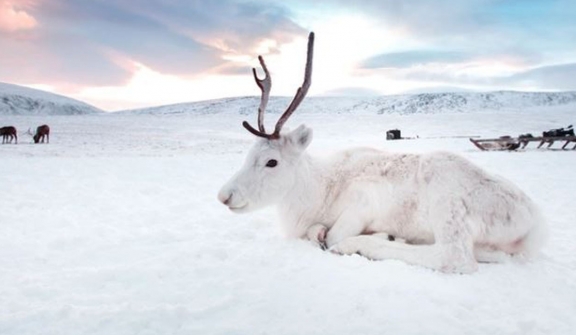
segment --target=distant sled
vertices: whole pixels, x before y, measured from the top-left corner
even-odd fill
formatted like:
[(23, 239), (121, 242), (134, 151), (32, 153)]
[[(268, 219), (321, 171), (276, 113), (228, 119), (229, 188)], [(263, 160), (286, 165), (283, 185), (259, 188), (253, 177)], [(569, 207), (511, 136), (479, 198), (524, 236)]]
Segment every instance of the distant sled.
[[(529, 143), (534, 142), (539, 142), (537, 149), (541, 148), (545, 144), (549, 144), (544, 148), (549, 149), (576, 150), (576, 136), (566, 136), (564, 137), (543, 137), (521, 138), (505, 137), (489, 139), (477, 139), (469, 138), (470, 141), (478, 148), (483, 151), (509, 151), (526, 149)], [(557, 142), (563, 144), (560, 148), (552, 146)], [(570, 149), (569, 145), (573, 143), (575, 144)]]
[[(498, 138), (486, 139), (468, 139), (478, 148), (484, 151), (493, 150), (500, 151), (507, 150), (509, 151), (521, 149), (525, 149), (530, 142), (539, 142), (537, 149), (541, 148), (544, 144), (548, 144), (545, 149), (568, 150), (571, 148), (567, 147), (574, 142), (574, 145), (570, 150), (576, 150), (576, 138), (572, 124), (566, 128), (553, 129), (548, 131), (544, 131), (541, 137), (535, 137), (530, 134), (521, 135), (515, 138), (508, 136), (502, 136)], [(553, 146), (555, 142), (564, 143), (559, 149)]]

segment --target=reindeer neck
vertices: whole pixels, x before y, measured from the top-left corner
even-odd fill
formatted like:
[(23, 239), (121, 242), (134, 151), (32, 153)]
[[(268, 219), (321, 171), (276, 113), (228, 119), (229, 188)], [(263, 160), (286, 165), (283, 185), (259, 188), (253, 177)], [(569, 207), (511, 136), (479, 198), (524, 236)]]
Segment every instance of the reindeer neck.
[(295, 181), (292, 187), (286, 194), (282, 201), (278, 206), (279, 213), (282, 220), (285, 232), (288, 236), (297, 237), (301, 237), (314, 222), (318, 213), (317, 209), (324, 198), (325, 188), (322, 183), (326, 180), (323, 175), (324, 173), (318, 160), (305, 153), (296, 167), (295, 176)]

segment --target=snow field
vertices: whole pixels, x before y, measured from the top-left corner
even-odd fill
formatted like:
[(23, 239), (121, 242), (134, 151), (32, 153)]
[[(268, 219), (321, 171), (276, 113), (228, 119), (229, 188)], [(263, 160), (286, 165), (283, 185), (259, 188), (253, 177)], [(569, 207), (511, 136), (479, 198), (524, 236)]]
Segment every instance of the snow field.
[[(474, 275), (448, 275), (394, 261), (373, 262), (358, 256), (339, 256), (318, 250), (307, 242), (282, 238), (273, 209), (235, 216), (215, 200), (219, 188), (239, 167), (254, 138), (240, 126), (242, 119), (254, 123), (255, 116), (226, 111), (218, 114), (153, 116), (124, 114), (72, 116), (0, 117), (1, 124), (15, 124), (20, 131), (45, 122), (53, 128), (49, 145), (34, 145), (22, 134), (19, 145), (0, 145), (0, 209), (0, 334), (427, 334), (572, 334), (576, 328), (576, 207), (572, 198), (576, 184), (576, 152), (545, 151), (507, 152), (479, 152), (466, 139), (437, 138), (456, 135), (500, 136), (545, 130), (574, 123), (574, 110), (548, 107), (543, 112), (469, 113), (410, 115), (339, 114), (313, 113), (295, 114), (289, 125), (293, 128), (303, 122), (315, 129), (315, 138), (309, 150), (320, 155), (345, 147), (366, 145), (394, 151), (422, 152), (439, 149), (459, 152), (481, 166), (518, 184), (539, 204), (550, 225), (550, 238), (540, 257), (528, 263), (482, 264)], [(399, 127), (405, 136), (421, 136), (419, 140), (385, 141), (385, 130)], [(270, 125), (277, 115), (266, 118)]]

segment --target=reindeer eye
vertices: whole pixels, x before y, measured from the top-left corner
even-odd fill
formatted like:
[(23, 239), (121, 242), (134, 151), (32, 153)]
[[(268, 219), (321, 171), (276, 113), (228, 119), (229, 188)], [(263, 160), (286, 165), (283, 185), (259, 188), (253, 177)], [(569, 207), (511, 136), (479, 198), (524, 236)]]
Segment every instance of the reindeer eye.
[(276, 166), (277, 166), (278, 163), (277, 160), (272, 159), (270, 160), (266, 163), (266, 167), (268, 167), (272, 168)]

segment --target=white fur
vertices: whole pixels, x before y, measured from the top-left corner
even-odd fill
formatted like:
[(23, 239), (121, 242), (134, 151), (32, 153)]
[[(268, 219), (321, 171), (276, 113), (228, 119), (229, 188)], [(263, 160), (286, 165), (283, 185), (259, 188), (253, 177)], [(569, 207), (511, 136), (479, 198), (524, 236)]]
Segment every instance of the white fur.
[[(304, 152), (312, 139), (312, 130), (303, 126), (274, 140), (259, 139), (248, 154), (245, 164), (219, 192), (218, 198), (235, 212), (246, 212), (270, 205), (278, 205), (283, 229), (287, 236), (307, 239), (326, 244), (332, 251), (343, 254), (359, 253), (371, 259), (396, 259), (442, 271), (467, 273), (476, 271), (478, 262), (491, 262), (502, 261), (514, 255), (530, 256), (540, 248), (545, 236), (545, 225), (534, 203), (519, 189), (507, 181), (489, 174), (462, 157), (450, 153), (408, 154), (388, 153), (373, 149), (361, 148), (343, 151), (327, 159), (316, 159)], [(406, 243), (387, 241), (388, 234), (403, 239)], [(279, 161), (276, 167), (265, 167), (270, 158)]]

